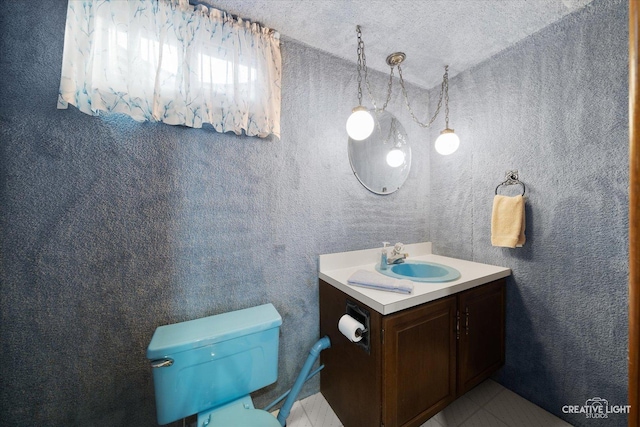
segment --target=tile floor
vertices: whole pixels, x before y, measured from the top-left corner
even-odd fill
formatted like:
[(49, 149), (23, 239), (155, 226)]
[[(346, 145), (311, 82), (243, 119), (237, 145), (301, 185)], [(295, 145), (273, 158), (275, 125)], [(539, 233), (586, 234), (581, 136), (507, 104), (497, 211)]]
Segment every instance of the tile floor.
[[(492, 380), (487, 380), (469, 392), (459, 398), (442, 411), (424, 423), (421, 427), (566, 427), (571, 425), (521, 397)], [(340, 421), (321, 394), (317, 393), (294, 404), (287, 422), (287, 427), (342, 427)]]

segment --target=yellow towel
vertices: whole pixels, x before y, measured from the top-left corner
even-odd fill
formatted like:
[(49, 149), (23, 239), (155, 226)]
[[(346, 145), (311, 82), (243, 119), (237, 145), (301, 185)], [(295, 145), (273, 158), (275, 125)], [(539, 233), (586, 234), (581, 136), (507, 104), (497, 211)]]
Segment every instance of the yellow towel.
[(493, 203), (493, 207), (491, 223), (491, 241), (493, 246), (514, 248), (523, 246), (525, 242), (525, 204), (523, 196), (519, 195), (514, 197), (495, 195)]

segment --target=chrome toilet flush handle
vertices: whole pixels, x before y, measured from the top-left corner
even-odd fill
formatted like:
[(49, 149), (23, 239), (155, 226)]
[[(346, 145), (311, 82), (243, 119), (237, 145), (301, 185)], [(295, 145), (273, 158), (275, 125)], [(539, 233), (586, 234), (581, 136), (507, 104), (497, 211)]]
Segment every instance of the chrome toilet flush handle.
[(167, 358), (163, 359), (159, 359), (151, 361), (151, 367), (154, 368), (160, 368), (172, 366), (174, 362), (173, 359)]

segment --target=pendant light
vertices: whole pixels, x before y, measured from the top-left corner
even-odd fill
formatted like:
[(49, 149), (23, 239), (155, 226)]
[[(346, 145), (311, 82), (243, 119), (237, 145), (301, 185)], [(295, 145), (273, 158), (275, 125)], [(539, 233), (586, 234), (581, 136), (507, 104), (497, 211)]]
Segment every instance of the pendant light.
[(442, 155), (448, 155), (454, 153), (458, 149), (460, 142), (459, 137), (455, 134), (453, 129), (446, 128), (441, 132), (439, 137), (435, 140), (435, 148), (438, 153)]
[[(454, 153), (460, 145), (460, 139), (449, 126), (448, 65), (446, 65), (437, 106), (435, 113), (427, 123), (421, 122), (414, 113), (409, 102), (407, 92), (402, 73), (401, 63), (407, 58), (403, 52), (396, 52), (389, 55), (386, 60), (391, 69), (389, 80), (387, 98), (385, 103), (381, 110), (377, 109), (375, 101), (371, 92), (367, 77), (366, 59), (360, 25), (356, 26), (358, 41), (357, 53), (358, 57), (358, 106), (354, 108), (351, 115), (347, 121), (347, 131), (350, 137), (355, 140), (363, 140), (369, 137), (375, 128), (375, 120), (370, 110), (362, 105), (362, 76), (364, 72), (364, 81), (374, 106), (374, 111), (384, 111), (391, 97), (394, 69), (398, 68), (399, 81), (405, 101), (406, 106), (412, 118), (420, 127), (427, 128), (431, 126), (439, 114), (444, 98), (445, 104), (445, 128), (435, 142), (435, 150), (442, 155), (448, 155)], [(399, 155), (392, 149), (387, 156), (387, 161), (389, 165), (398, 163)]]
[(448, 92), (448, 65), (445, 68), (445, 73), (443, 78), (442, 89), (444, 93), (445, 105), (445, 129), (441, 131), (439, 136), (435, 142), (435, 148), (438, 153), (442, 155), (448, 155), (453, 153), (458, 149), (460, 142), (459, 137), (454, 132), (454, 130), (449, 128), (449, 108), (448, 103), (449, 99)]
[(349, 137), (356, 141), (360, 141), (369, 137), (373, 132), (375, 124), (374, 118), (368, 109), (362, 105), (362, 72), (364, 68), (366, 80), (366, 62), (364, 50), (364, 42), (362, 41), (360, 27), (357, 25), (358, 43), (357, 51), (358, 59), (358, 106), (352, 109), (352, 113), (348, 119), (346, 125), (346, 129)]
[(359, 105), (352, 110), (352, 113), (347, 120), (346, 127), (347, 132), (350, 138), (357, 141), (363, 140), (369, 137), (373, 132), (375, 125), (374, 118), (366, 107)]

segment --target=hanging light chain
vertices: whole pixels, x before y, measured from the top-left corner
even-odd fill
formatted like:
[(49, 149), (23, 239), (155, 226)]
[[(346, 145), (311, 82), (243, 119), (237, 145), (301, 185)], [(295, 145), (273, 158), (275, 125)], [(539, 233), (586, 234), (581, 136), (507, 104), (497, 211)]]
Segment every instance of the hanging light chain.
[(366, 87), (368, 93), (375, 110), (377, 110), (376, 102), (373, 96), (372, 92), (368, 78), (368, 69), (366, 65), (366, 58), (364, 40), (363, 42), (360, 26), (357, 26), (358, 39), (358, 43), (361, 60), (362, 64), (362, 68), (364, 73), (364, 79)]
[(358, 88), (358, 105), (361, 106), (362, 104), (362, 76), (363, 62), (366, 73), (366, 64), (364, 56), (364, 43), (362, 40), (360, 27), (359, 24), (356, 28), (358, 41), (357, 46), (357, 56), (358, 60), (357, 67), (358, 78), (357, 76)]
[[(378, 109), (377, 105), (372, 93), (370, 85), (368, 79), (365, 78), (366, 86), (373, 105), (375, 111), (385, 111), (388, 104), (391, 98), (392, 90), (392, 86), (394, 73), (393, 68), (395, 67), (391, 67), (391, 70), (389, 78), (388, 85), (387, 96), (384, 104), (383, 105), (382, 109)], [(366, 72), (365, 75), (366, 78)]]
[(392, 65), (391, 68), (388, 84), (388, 88), (386, 100), (382, 108), (382, 111), (386, 111), (385, 110), (391, 98), (393, 81), (394, 72), (394, 68)]
[(441, 86), (441, 90), (436, 110), (434, 114), (428, 123), (422, 123), (415, 115), (410, 105), (402, 74), (401, 66), (398, 64), (398, 70), (400, 83), (407, 108), (413, 120), (420, 126), (424, 128), (427, 128), (431, 126), (439, 114), (444, 96), (445, 102), (446, 126), (448, 129), (448, 115), (449, 111), (448, 102), (448, 64), (445, 68), (445, 72), (443, 76), (443, 80)]
[(361, 86), (363, 78), (361, 74), (364, 74), (364, 82), (375, 111), (385, 111), (387, 106), (391, 99), (394, 71), (392, 65), (388, 83), (387, 97), (381, 110), (378, 109), (368, 78), (368, 69), (366, 63), (365, 47), (360, 26), (358, 24), (356, 27), (358, 42), (357, 52), (358, 56), (358, 95), (359, 105), (361, 105), (362, 99), (362, 90)]
[(441, 93), (440, 97), (441, 96), (442, 98), (442, 91), (444, 91), (445, 101), (445, 129), (449, 128), (449, 106), (448, 83), (448, 65), (446, 65), (445, 68), (445, 74), (443, 75), (443, 79)]
[[(391, 98), (395, 65), (391, 65), (386, 99), (381, 109), (379, 110), (371, 89), (368, 77), (368, 71), (366, 63), (365, 47), (360, 26), (357, 24), (356, 29), (358, 42), (357, 49), (358, 62), (357, 67), (358, 75), (357, 79), (358, 85), (358, 102), (360, 107), (362, 104), (362, 82), (364, 73), (364, 82), (375, 111), (385, 111)], [(445, 119), (446, 129), (448, 129), (449, 115), (449, 107), (448, 103), (449, 99), (448, 90), (448, 65), (446, 65), (436, 110), (431, 119), (426, 123), (421, 122), (412, 110), (405, 85), (400, 64), (398, 62), (397, 66), (398, 70), (399, 80), (406, 106), (413, 120), (421, 127), (426, 128), (431, 126), (439, 114), (442, 106), (443, 98), (445, 102)], [(402, 58), (404, 60), (404, 53)]]

